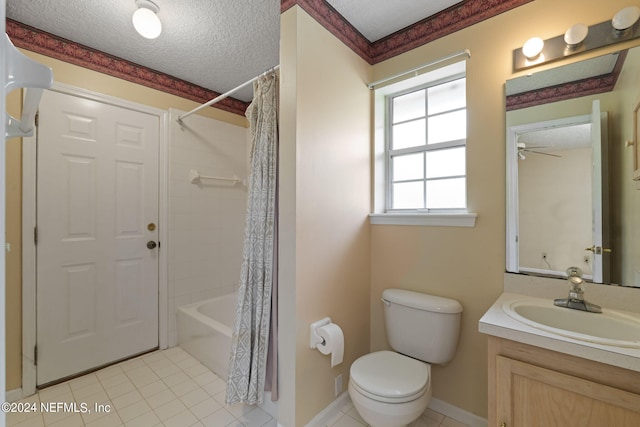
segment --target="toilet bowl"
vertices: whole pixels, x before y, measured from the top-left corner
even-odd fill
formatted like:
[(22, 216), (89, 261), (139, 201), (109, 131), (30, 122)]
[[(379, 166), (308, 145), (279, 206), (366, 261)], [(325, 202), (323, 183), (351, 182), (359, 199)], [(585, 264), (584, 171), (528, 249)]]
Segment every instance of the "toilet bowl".
[(457, 345), (462, 307), (458, 301), (450, 299), (399, 289), (388, 289), (383, 292), (382, 301), (384, 305), (385, 328), (388, 341), (393, 351), (384, 350), (365, 355), (357, 359), (351, 366), (348, 391), (354, 406), (364, 421), (373, 427), (403, 427), (417, 419), (426, 409), (431, 398), (431, 363), (444, 364), (449, 362), (454, 356)]
[(353, 404), (360, 415), (369, 425), (376, 427), (403, 427), (415, 420), (424, 412), (431, 398), (430, 365), (403, 355), (389, 351), (381, 351), (366, 355), (360, 358), (351, 366), (348, 390)]

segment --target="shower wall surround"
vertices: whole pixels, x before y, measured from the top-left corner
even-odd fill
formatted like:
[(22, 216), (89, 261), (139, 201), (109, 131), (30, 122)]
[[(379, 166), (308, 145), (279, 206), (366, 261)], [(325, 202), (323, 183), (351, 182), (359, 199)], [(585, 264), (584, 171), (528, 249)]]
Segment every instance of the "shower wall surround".
[(183, 111), (170, 109), (169, 176), (169, 223), (168, 262), (169, 346), (177, 344), (176, 325), (176, 311), (179, 306), (230, 293), (237, 289), (241, 267), (247, 192), (245, 186), (224, 181), (204, 180), (195, 185), (189, 181), (189, 170), (196, 169), (203, 175), (226, 177), (240, 176), (243, 180), (247, 178), (248, 151), (248, 129), (243, 127), (196, 115), (191, 116), (184, 120), (183, 128), (175, 120)]

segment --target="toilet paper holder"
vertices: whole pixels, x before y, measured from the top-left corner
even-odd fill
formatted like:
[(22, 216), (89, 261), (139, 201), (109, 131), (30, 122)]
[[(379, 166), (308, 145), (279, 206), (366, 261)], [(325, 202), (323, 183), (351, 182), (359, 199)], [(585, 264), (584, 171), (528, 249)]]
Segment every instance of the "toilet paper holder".
[(310, 348), (315, 349), (320, 345), (322, 346), (326, 345), (325, 339), (319, 335), (317, 331), (320, 327), (325, 326), (331, 323), (331, 319), (328, 317), (315, 322), (310, 325)]
[(341, 329), (338, 325), (332, 323), (330, 318), (327, 317), (311, 324), (310, 329), (310, 347), (317, 350), (324, 355), (330, 355), (331, 365), (332, 368), (343, 362), (344, 354), (344, 335)]

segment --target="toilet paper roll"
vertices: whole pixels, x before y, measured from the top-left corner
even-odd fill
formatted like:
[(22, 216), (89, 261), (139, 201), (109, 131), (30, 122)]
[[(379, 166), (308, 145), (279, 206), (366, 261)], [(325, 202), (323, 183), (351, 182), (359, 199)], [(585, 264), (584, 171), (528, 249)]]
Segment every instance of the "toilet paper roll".
[(344, 348), (344, 336), (340, 327), (335, 324), (331, 323), (317, 329), (318, 335), (324, 339), (324, 344), (318, 344), (317, 347), (322, 354), (331, 354), (331, 368), (343, 362)]

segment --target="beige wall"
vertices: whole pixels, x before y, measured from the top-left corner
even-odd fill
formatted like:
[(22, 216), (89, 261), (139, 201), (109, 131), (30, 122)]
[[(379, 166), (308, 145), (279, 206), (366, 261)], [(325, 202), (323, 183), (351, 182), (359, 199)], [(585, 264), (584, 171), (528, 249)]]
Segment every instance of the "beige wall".
[(557, 36), (575, 23), (593, 24), (610, 19), (618, 10), (628, 5), (628, 1), (568, 0), (560, 2), (549, 0), (537, 0), (374, 66), (373, 71), (376, 80), (464, 49), (471, 49), (472, 56), (467, 65), (468, 132), (467, 155), (469, 209), (479, 215), (475, 228), (421, 227), (376, 225), (371, 227), (371, 347), (375, 350), (387, 347), (379, 299), (384, 288), (399, 287), (458, 299), (464, 308), (460, 340), (456, 358), (446, 367), (435, 366), (433, 370), (433, 396), (484, 418), (487, 414), (486, 337), (478, 333), (478, 320), (502, 291), (505, 266), (505, 133), (504, 82), (512, 76), (512, 50), (520, 46), (530, 37), (539, 36), (544, 39)]
[[(6, 255), (6, 318), (7, 322), (6, 357), (7, 390), (20, 389), (22, 372), (21, 361), (22, 330), (21, 293), (22, 288), (21, 229), (21, 176), (22, 172), (21, 141), (18, 137), (7, 141), (7, 209), (6, 216), (7, 242), (11, 244), (12, 251)], [(187, 111), (197, 107), (198, 103), (86, 69), (38, 54), (21, 50), (28, 56), (52, 68), (55, 82), (62, 83), (154, 107), (164, 109), (172, 107)], [(213, 108), (201, 110), (201, 115), (240, 126), (246, 127), (247, 123), (244, 117)], [(20, 117), (21, 99), (20, 91), (13, 91), (7, 99), (7, 111), (16, 117)]]
[[(286, 380), (282, 403), (287, 392), (295, 393), (295, 407), (279, 407), (279, 421), (286, 426), (303, 426), (334, 400), (334, 378), (341, 373), (346, 388), (351, 362), (369, 351), (369, 233), (368, 216), (370, 205), (370, 93), (365, 84), (370, 80), (370, 66), (296, 6), (282, 14), (281, 29), (282, 116), (281, 123), (281, 233), (281, 263), (289, 261), (282, 255), (295, 251), (295, 265), (281, 273), (280, 294), (295, 293), (295, 333), (295, 370), (295, 380)], [(309, 348), (309, 324), (328, 316), (342, 328), (345, 338), (344, 362), (333, 369), (329, 357)], [(282, 376), (290, 375), (286, 369), (281, 369)], [(292, 366), (283, 360), (281, 367)]]

